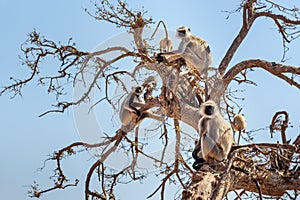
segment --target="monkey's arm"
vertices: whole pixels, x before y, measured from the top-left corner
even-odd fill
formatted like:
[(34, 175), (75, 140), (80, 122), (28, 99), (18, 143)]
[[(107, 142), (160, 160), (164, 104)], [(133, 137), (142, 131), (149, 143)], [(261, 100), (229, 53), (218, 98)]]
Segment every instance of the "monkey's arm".
[(174, 50), (170, 52), (160, 53), (156, 56), (156, 60), (159, 62), (163, 62), (164, 58), (168, 63), (173, 62), (181, 58), (183, 58), (182, 56), (185, 51), (186, 47), (188, 44), (189, 43), (181, 42), (178, 48), (178, 50)]
[(182, 42), (181, 42), (177, 50), (174, 50), (170, 52), (161, 53), (161, 55), (165, 56), (166, 57), (175, 57), (177, 56), (178, 58), (182, 56), (182, 55), (186, 50), (186, 49), (189, 44), (190, 43), (186, 44)]
[(182, 58), (182, 54), (181, 53), (171, 52), (165, 52), (167, 53), (162, 53), (156, 54), (158, 55), (154, 58), (159, 62), (163, 62), (164, 60), (169, 63), (170, 63)]
[(200, 159), (201, 157), (202, 159), (201, 144), (201, 137), (206, 134), (207, 120), (207, 118), (204, 118), (204, 117), (200, 119), (198, 126), (198, 132), (200, 136), (200, 139), (195, 143), (195, 147), (192, 153), (193, 158), (196, 160)]
[(207, 161), (209, 159), (207, 158), (212, 158), (218, 161), (222, 161), (224, 158), (225, 160), (224, 151), (222, 148), (213, 138), (209, 137), (209, 135), (205, 134), (201, 142), (201, 147), (203, 159)]
[(195, 147), (192, 153), (192, 157), (196, 160), (200, 159), (201, 157), (202, 159), (201, 144), (201, 139), (199, 139), (195, 145)]
[(127, 111), (132, 112), (139, 116), (140, 116), (141, 112), (140, 114), (139, 108), (138, 110), (137, 107), (140, 107), (145, 105), (138, 106), (140, 105), (135, 105), (140, 103), (133, 103), (127, 106), (124, 106), (124, 109), (129, 110)]

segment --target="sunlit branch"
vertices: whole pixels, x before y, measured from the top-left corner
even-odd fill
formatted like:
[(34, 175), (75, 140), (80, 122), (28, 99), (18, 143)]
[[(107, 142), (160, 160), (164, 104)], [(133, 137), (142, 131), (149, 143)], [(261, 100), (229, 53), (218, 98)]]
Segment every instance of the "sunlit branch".
[(284, 65), (278, 63), (265, 61), (266, 60), (255, 59), (251, 60), (246, 60), (239, 63), (234, 66), (224, 75), (223, 79), (226, 86), (225, 89), (237, 74), (246, 69), (255, 68), (259, 68), (263, 69), (285, 81), (291, 85), (292, 85), (300, 89), (300, 85), (297, 81), (292, 78), (287, 77), (285, 74), (288, 73), (293, 75), (294, 74), (300, 75), (300, 69), (299, 67)]

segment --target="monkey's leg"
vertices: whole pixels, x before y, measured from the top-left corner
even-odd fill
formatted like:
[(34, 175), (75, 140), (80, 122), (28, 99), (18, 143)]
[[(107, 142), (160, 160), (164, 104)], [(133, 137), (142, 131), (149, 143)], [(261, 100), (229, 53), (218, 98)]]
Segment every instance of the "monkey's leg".
[(207, 161), (207, 160), (209, 157), (213, 158), (218, 161), (221, 161), (226, 157), (223, 149), (218, 145), (216, 141), (211, 138), (210, 138), (207, 134), (202, 136), (201, 147), (203, 159)]
[(199, 140), (195, 145), (195, 147), (192, 153), (192, 157), (196, 160), (200, 158), (202, 158), (201, 145), (201, 141), (199, 138)]
[(201, 167), (202, 167), (205, 162), (206, 161), (202, 158), (197, 159), (195, 162), (194, 162), (192, 166), (194, 170), (195, 169), (197, 171), (199, 171)]
[(174, 62), (175, 61), (181, 58), (182, 57), (180, 53), (174, 52), (168, 52), (164, 53), (160, 53), (156, 56), (156, 60), (159, 62), (163, 62), (164, 60), (168, 63)]

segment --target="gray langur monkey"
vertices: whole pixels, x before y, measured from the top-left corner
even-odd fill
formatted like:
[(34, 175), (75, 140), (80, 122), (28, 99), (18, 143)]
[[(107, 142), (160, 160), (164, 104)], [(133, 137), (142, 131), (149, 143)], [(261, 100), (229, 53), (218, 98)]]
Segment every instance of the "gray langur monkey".
[(160, 53), (165, 52), (169, 52), (173, 50), (172, 41), (172, 40), (166, 37), (165, 36), (162, 40), (161, 38), (160, 45)]
[(164, 60), (160, 57), (168, 57), (167, 60), (169, 62), (176, 60), (180, 57), (181, 57), (185, 60), (186, 64), (191, 70), (195, 70), (196, 71), (206, 79), (207, 75), (208, 68), (212, 63), (212, 57), (209, 45), (202, 39), (198, 37), (191, 34), (190, 29), (184, 26), (180, 26), (177, 30), (176, 34), (177, 38), (181, 39), (181, 41), (177, 50), (171, 51), (173, 52), (162, 53), (158, 55), (157, 60), (159, 61)]
[(195, 148), (193, 152), (193, 156), (196, 161), (193, 166), (198, 164), (202, 162), (208, 162), (210, 158), (219, 162), (226, 159), (231, 149), (232, 144), (234, 144), (234, 140), (230, 125), (225, 120), (222, 116), (220, 112), (218, 107), (214, 101), (209, 100), (200, 105), (200, 110), (202, 117), (199, 121), (199, 127), (200, 139)]
[(145, 88), (144, 99), (146, 103), (149, 102), (153, 101), (158, 99), (158, 98), (153, 96), (152, 93), (155, 88), (157, 84), (157, 78), (153, 76), (149, 76), (144, 83), (143, 86)]
[(126, 97), (122, 103), (121, 108), (119, 115), (122, 125), (121, 130), (127, 133), (134, 129), (135, 127), (139, 125), (144, 118), (151, 118), (159, 121), (163, 121), (163, 117), (156, 115), (152, 114), (150, 110), (145, 110), (141, 112), (141, 110), (145, 105), (144, 98), (143, 100), (142, 95), (144, 87), (142, 85), (138, 85), (134, 87), (133, 86), (132, 90)]
[(239, 132), (237, 144), (241, 143), (240, 142), (240, 140), (241, 132), (245, 132), (247, 124), (245, 119), (243, 115), (241, 114), (235, 114), (235, 115), (233, 119), (232, 126), (234, 131), (238, 131)]
[(151, 37), (152, 40), (157, 31), (160, 24), (163, 24), (165, 32), (165, 34), (166, 36), (160, 40), (160, 53), (167, 52), (173, 51), (172, 50), (173, 48), (172, 41), (168, 36), (168, 32), (165, 24), (162, 20), (157, 24), (156, 28)]
[(182, 26), (177, 29), (177, 35), (176, 35), (181, 41), (178, 48), (177, 52), (181, 54), (184, 59), (185, 59), (187, 66), (194, 70), (195, 70), (202, 74), (206, 77), (206, 74), (209, 66), (211, 65), (212, 61), (212, 57), (209, 45), (202, 39), (191, 34), (189, 28)]

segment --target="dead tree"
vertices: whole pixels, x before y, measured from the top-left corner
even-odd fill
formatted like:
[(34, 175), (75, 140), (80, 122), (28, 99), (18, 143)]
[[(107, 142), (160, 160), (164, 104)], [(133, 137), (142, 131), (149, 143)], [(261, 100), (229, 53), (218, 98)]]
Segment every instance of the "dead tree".
[[(133, 12), (124, 1), (118, 0), (115, 5), (106, 0), (95, 3), (95, 12), (85, 11), (91, 16), (97, 20), (108, 22), (126, 30), (131, 34), (135, 47), (133, 51), (121, 46), (112, 47), (94, 52), (80, 51), (71, 40), (65, 45), (47, 39), (35, 30), (29, 34), (28, 39), (21, 47), (24, 54), (23, 61), (31, 72), (30, 76), (22, 80), (12, 78), (13, 84), (4, 87), (0, 94), (21, 95), (23, 87), (29, 82), (37, 79), (41, 85), (46, 85), (48, 93), (54, 93), (58, 101), (54, 109), (41, 114), (40, 116), (54, 112), (63, 112), (68, 108), (82, 104), (90, 100), (93, 89), (98, 89), (103, 96), (97, 103), (105, 101), (117, 112), (121, 97), (115, 103), (109, 93), (109, 89), (113, 83), (121, 87), (125, 93), (129, 91), (121, 77), (128, 76), (141, 85), (147, 85), (147, 77), (142, 80), (137, 80), (137, 74), (142, 70), (153, 73), (160, 78), (161, 87), (158, 95), (153, 97), (141, 108), (141, 112), (155, 108), (157, 113), (170, 121), (166, 121), (160, 125), (161, 139), (165, 145), (160, 158), (153, 157), (143, 150), (144, 145), (139, 139), (139, 128), (134, 126), (129, 131), (135, 131), (133, 139), (120, 129), (104, 138), (101, 143), (91, 144), (83, 142), (76, 142), (53, 153), (47, 160), (56, 162), (56, 167), (53, 174), (54, 186), (44, 189), (40, 189), (37, 184), (33, 184), (29, 195), (37, 198), (48, 192), (78, 185), (79, 180), (75, 178), (73, 182), (67, 178), (63, 169), (63, 160), (85, 150), (100, 148), (101, 152), (98, 159), (92, 164), (87, 173), (85, 181), (85, 199), (115, 199), (114, 194), (115, 186), (121, 178), (126, 178), (135, 181), (145, 178), (146, 173), (138, 173), (137, 162), (139, 156), (145, 156), (160, 166), (160, 173), (164, 175), (162, 181), (149, 197), (159, 191), (163, 200), (167, 181), (178, 181), (182, 187), (182, 199), (223, 199), (229, 191), (234, 191), (239, 200), (245, 195), (250, 195), (278, 197), (285, 195), (294, 195), (286, 191), (295, 191), (294, 200), (300, 191), (299, 176), (299, 150), (298, 139), (292, 144), (287, 143), (287, 139), (283, 138), (283, 144), (260, 143), (233, 147), (227, 160), (214, 166), (206, 165), (198, 172), (192, 171), (189, 159), (180, 148), (182, 136), (180, 121), (184, 122), (197, 131), (201, 115), (199, 109), (200, 104), (208, 98), (219, 102), (223, 101), (227, 103), (225, 94), (231, 82), (246, 83), (252, 82), (247, 78), (250, 69), (261, 68), (300, 90), (300, 84), (297, 78), (300, 74), (300, 68), (260, 59), (243, 60), (234, 66), (230, 66), (232, 58), (246, 37), (256, 20), (263, 17), (273, 20), (283, 39), (284, 57), (287, 50), (286, 45), (299, 36), (299, 9), (284, 7), (272, 1), (242, 0), (239, 8), (234, 12), (242, 12), (242, 26), (218, 67), (214, 71), (214, 75), (204, 80), (187, 68), (183, 57), (171, 62), (157, 62), (156, 57), (143, 35), (144, 28), (153, 24), (152, 18), (146, 18), (147, 12), (143, 10)], [(131, 163), (126, 167), (120, 170), (110, 170), (105, 161), (117, 148), (123, 148), (131, 159)], [(41, 75), (40, 70), (41, 61), (48, 56), (53, 56), (59, 60), (61, 64), (56, 74), (48, 76)], [(84, 92), (76, 99), (68, 101), (61, 99), (65, 85), (74, 85), (81, 81), (85, 86)], [(164, 154), (167, 147), (169, 134), (174, 134), (176, 138), (174, 159), (171, 164), (164, 161)], [(284, 137), (288, 124), (288, 117), (279, 125), (280, 121), (276, 120), (279, 114), (273, 118), (269, 131), (280, 130)], [(126, 58), (131, 58), (133, 62), (137, 63), (136, 67), (130, 72), (114, 66), (116, 62)], [(92, 78), (88, 83), (83, 75), (91, 65), (94, 65)], [(101, 187), (100, 191), (94, 190), (92, 186), (92, 178), (97, 175)], [(102, 56), (113, 52), (118, 54), (110, 59), (104, 59)], [(233, 113), (227, 108), (227, 113), (230, 119)], [(172, 131), (166, 127), (171, 123)], [(104, 86), (100, 87), (101, 80)]]

